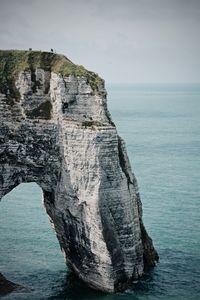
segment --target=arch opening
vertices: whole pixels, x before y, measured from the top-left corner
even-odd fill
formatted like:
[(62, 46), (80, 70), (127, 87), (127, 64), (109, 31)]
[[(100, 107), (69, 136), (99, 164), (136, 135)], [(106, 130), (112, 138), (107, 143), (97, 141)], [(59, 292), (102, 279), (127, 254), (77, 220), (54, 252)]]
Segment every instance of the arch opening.
[[(60, 250), (59, 244), (55, 234), (52, 234), (52, 229), (49, 223), (47, 214), (43, 206), (42, 201), (37, 201), (42, 199), (42, 190), (37, 183), (21, 183), (1, 199), (0, 208), (0, 272), (11, 281), (19, 283), (26, 287), (33, 289), (35, 294), (40, 288), (49, 290), (56, 280), (65, 274), (67, 270), (62, 256)], [(37, 284), (42, 281), (43, 282), (42, 286)]]

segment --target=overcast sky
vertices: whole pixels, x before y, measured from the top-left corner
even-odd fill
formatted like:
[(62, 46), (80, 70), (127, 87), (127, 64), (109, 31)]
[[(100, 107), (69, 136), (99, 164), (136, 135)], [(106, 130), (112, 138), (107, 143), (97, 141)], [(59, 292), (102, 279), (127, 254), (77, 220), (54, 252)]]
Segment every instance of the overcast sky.
[(0, 0), (0, 49), (26, 49), (30, 48), (49, 51), (52, 47), (59, 53), (63, 53), (74, 62), (96, 72), (109, 83), (190, 83), (195, 82), (200, 83), (200, 0), (70, 0)]

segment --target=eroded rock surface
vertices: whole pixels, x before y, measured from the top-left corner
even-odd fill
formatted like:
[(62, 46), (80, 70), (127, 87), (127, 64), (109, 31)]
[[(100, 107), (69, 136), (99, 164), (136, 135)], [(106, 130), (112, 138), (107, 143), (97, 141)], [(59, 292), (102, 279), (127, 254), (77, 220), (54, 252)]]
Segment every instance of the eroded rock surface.
[(107, 108), (104, 82), (95, 74), (75, 65), (63, 56), (45, 52), (19, 51), (0, 51), (0, 198), (22, 182), (36, 182), (43, 190), (44, 205), (54, 228), (67, 263), (81, 279), (93, 288), (108, 292), (123, 290), (131, 280), (137, 278), (143, 274), (145, 270), (152, 266), (158, 258), (157, 254), (142, 222), (142, 211), (136, 179), (131, 170), (124, 143), (118, 135)]

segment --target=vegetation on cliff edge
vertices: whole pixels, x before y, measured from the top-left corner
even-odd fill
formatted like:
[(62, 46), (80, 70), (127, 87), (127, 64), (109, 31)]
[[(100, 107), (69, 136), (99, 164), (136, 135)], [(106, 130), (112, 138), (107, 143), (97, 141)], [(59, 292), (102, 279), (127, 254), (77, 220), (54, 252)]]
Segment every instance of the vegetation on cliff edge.
[(67, 58), (63, 55), (57, 54), (51, 52), (33, 51), (11, 50), (0, 50), (0, 92), (6, 95), (9, 100), (13, 98), (18, 99), (20, 95), (18, 91), (15, 86), (15, 81), (19, 72), (25, 70), (29, 70), (33, 73), (37, 68), (41, 68), (47, 71), (52, 71), (65, 77), (72, 75), (76, 76), (85, 77), (90, 85), (92, 89), (95, 94), (100, 94), (101, 86), (103, 81), (97, 74), (87, 70), (82, 66), (77, 65), (73, 63)]

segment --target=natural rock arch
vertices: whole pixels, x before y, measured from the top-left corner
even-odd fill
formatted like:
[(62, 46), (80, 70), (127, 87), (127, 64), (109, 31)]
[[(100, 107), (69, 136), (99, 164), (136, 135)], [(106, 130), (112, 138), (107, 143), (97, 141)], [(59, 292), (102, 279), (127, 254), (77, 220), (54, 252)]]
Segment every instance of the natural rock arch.
[(124, 143), (118, 135), (107, 108), (104, 82), (95, 74), (75, 65), (63, 56), (45, 52), (21, 51), (0, 51), (0, 82), (0, 198), (22, 182), (36, 182), (43, 190), (45, 208), (53, 224), (67, 263), (88, 285), (96, 289), (111, 292), (124, 289), (131, 280), (142, 275), (145, 269), (153, 265), (158, 257), (142, 223), (142, 210), (136, 180), (132, 173), (126, 152)]

